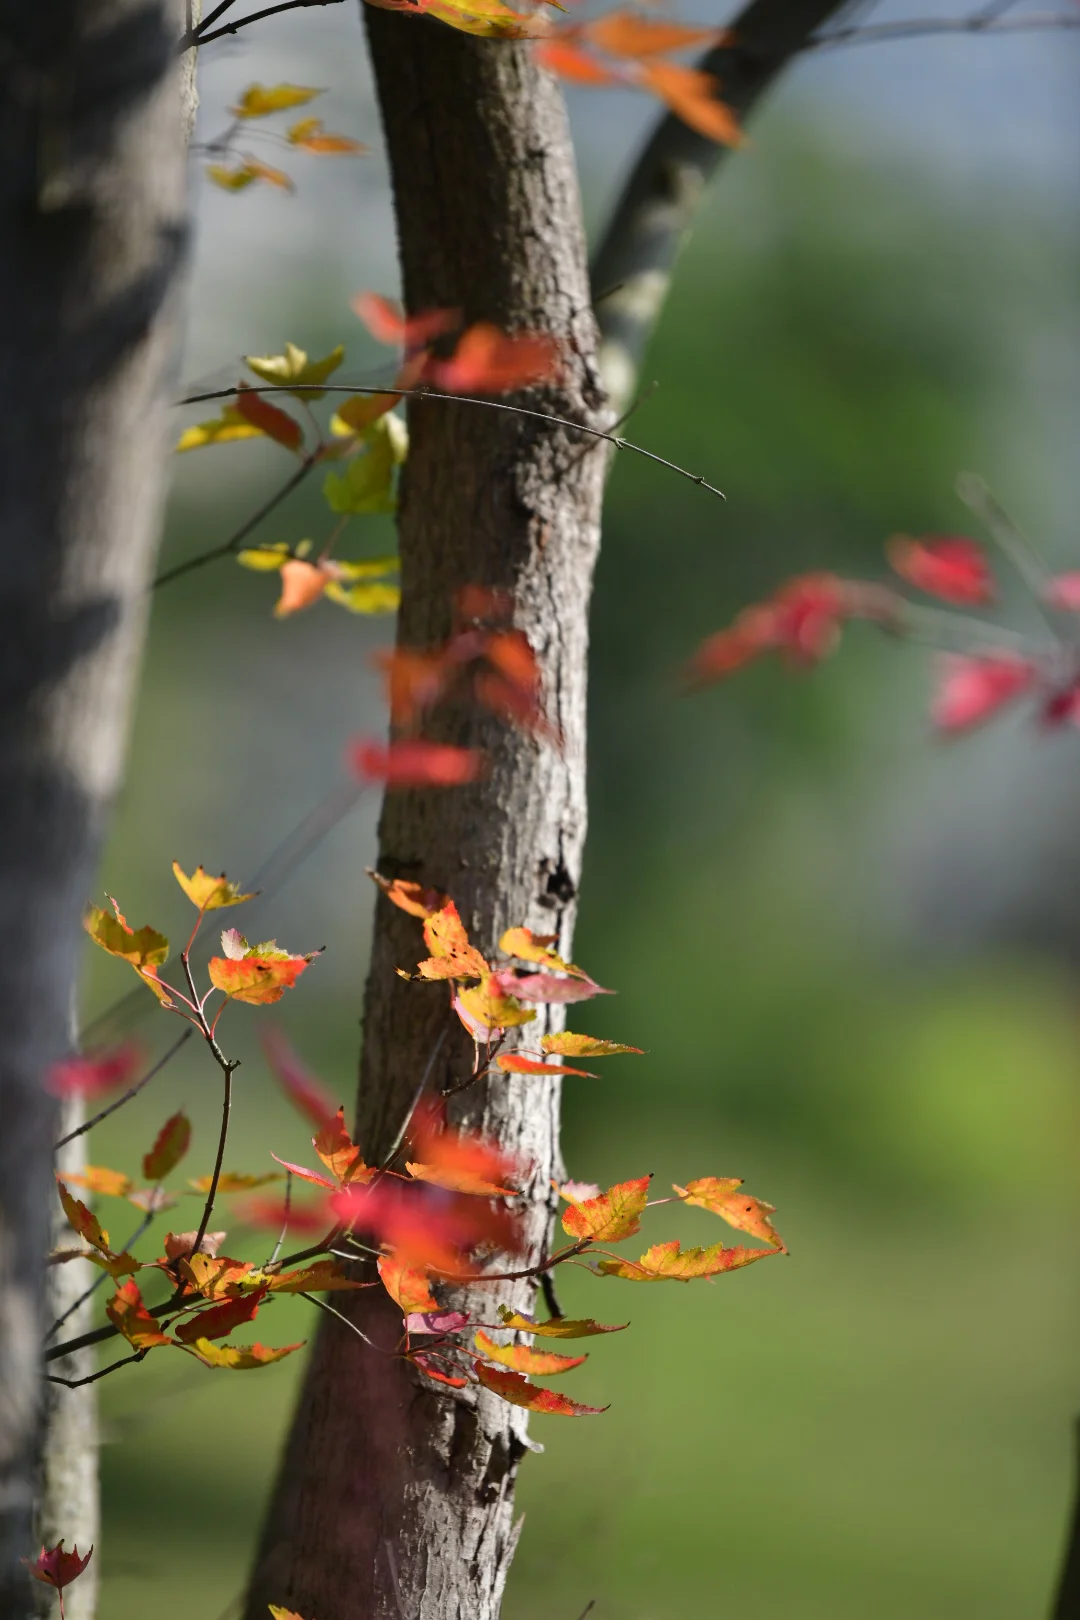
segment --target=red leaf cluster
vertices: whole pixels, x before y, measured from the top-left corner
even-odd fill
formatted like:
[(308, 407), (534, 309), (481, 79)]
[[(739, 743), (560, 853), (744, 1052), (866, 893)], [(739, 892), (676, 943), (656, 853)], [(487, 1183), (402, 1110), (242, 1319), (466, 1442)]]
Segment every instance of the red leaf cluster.
[[(481, 321), (462, 329), (461, 314), (455, 310), (429, 310), (407, 318), (394, 303), (372, 292), (362, 292), (353, 299), (352, 308), (379, 342), (404, 348), (405, 360), (396, 385), (401, 388), (430, 387), (441, 392), (468, 394), (502, 394), (557, 379), (560, 371), (561, 347), (550, 334), (530, 332), (507, 334), (489, 322)], [(455, 331), (461, 332), (450, 354), (437, 353), (431, 345)]]

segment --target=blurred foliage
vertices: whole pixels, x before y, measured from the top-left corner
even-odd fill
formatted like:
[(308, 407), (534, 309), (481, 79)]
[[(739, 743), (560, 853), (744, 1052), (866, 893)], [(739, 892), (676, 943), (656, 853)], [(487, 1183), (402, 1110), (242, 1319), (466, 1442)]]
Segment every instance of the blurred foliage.
[[(876, 821), (931, 769), (965, 773), (963, 749), (934, 766), (924, 718), (925, 661), (856, 628), (841, 659), (807, 680), (764, 666), (713, 692), (682, 699), (676, 673), (697, 640), (788, 573), (825, 566), (876, 573), (889, 532), (964, 527), (951, 487), (961, 466), (986, 470), (1035, 531), (1054, 530), (1055, 473), (1035, 408), (1075, 281), (1076, 245), (1060, 222), (1029, 211), (1023, 200), (956, 199), (922, 175), (773, 121), (726, 177), (686, 258), (645, 373), (662, 384), (628, 429), (633, 437), (721, 484), (725, 505), (625, 455), (615, 468), (595, 601), (590, 770), (592, 815), (577, 957), (620, 996), (580, 1010), (574, 1024), (649, 1048), (567, 1091), (567, 1163), (577, 1176), (745, 1174), (750, 1190), (777, 1203), (792, 1257), (707, 1286), (646, 1288), (571, 1276), (565, 1303), (633, 1327), (595, 1350), (573, 1393), (613, 1405), (600, 1420), (533, 1420), (548, 1456), (524, 1461), (521, 1496), (528, 1518), (505, 1609), (509, 1620), (573, 1620), (594, 1596), (596, 1620), (664, 1620), (691, 1610), (766, 1620), (1012, 1620), (1044, 1610), (1064, 1521), (1077, 1323), (1069, 1230), (1076, 1185), (1078, 1031), (1074, 987), (1062, 965), (1009, 951), (943, 962), (930, 939), (899, 949), (881, 889)], [(242, 878), (334, 780), (345, 735), (381, 723), (368, 652), (387, 633), (320, 608), (287, 625), (269, 619), (273, 586), (222, 564), (175, 586), (158, 601), (132, 774), (105, 875), (134, 922), (180, 917), (167, 866), (173, 855)], [(103, 1620), (185, 1611), (213, 1620), (239, 1589), (298, 1374), (294, 1365), (229, 1380), (164, 1355), (102, 1386), (107, 1429)], [(292, 948), (332, 945), (281, 1011), (293, 1040), (345, 1100), (352, 1087), (373, 836), (370, 809), (340, 830), (264, 917)], [(207, 1168), (215, 1132), (216, 1076), (194, 1053), (94, 1143), (96, 1162), (129, 1164), (179, 1097), (197, 1121), (191, 1174)], [(269, 1147), (303, 1160), (305, 1129), (268, 1090), (244, 1008), (222, 1027), (241, 1055), (232, 1169), (262, 1169)], [(172, 557), (210, 545), (244, 514), (254, 490), (217, 476), (209, 491), (192, 482), (172, 518)], [(341, 335), (323, 310), (298, 308), (294, 338), (317, 351)], [(649, 1231), (715, 1239), (708, 1216), (662, 1210)], [(301, 499), (266, 528), (266, 541), (310, 532), (317, 508)], [(94, 963), (92, 1003), (116, 993), (119, 979)]]

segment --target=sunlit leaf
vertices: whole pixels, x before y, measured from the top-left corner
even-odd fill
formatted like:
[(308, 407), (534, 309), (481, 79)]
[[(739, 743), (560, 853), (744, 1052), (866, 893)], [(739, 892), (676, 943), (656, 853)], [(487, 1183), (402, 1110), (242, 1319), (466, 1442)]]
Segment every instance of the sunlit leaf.
[(499, 1306), (499, 1315), (504, 1327), (528, 1332), (540, 1336), (567, 1339), (595, 1336), (624, 1330), (630, 1324), (607, 1325), (599, 1324), (592, 1319), (571, 1319), (558, 1317), (539, 1322), (519, 1312), (513, 1311), (504, 1306)]
[(213, 910), (242, 903), (255, 897), (255, 891), (242, 893), (239, 885), (228, 880), (224, 873), (218, 876), (209, 875), (200, 864), (189, 878), (175, 860), (172, 864), (173, 873), (181, 888), (194, 905), (201, 910)]
[(495, 1058), (498, 1068), (509, 1073), (536, 1075), (573, 1075), (590, 1078), (599, 1078), (595, 1074), (573, 1067), (550, 1064), (541, 1059), (531, 1058), (518, 1053), (504, 1053)]
[(574, 1057), (592, 1057), (623, 1054), (644, 1055), (642, 1049), (608, 1040), (564, 1031), (543, 1036), (540, 1043), (543, 1052)]
[(201, 1251), (197, 1253), (189, 1253), (177, 1261), (177, 1268), (182, 1278), (194, 1289), (208, 1299), (222, 1299), (236, 1297), (252, 1286), (262, 1286), (249, 1282), (256, 1269), (251, 1263), (224, 1256), (212, 1255)]
[(404, 423), (396, 416), (384, 412), (366, 427), (362, 436), (366, 448), (348, 460), (342, 473), (328, 471), (323, 486), (324, 496), (332, 511), (346, 516), (394, 512), (396, 504), (393, 489), (394, 470), (405, 460), (408, 450), (408, 436)]
[(593, 44), (612, 55), (639, 58), (664, 54), (694, 46), (719, 43), (724, 36), (722, 31), (679, 24), (662, 17), (653, 17), (627, 10), (614, 10), (585, 25), (584, 33)]
[(391, 903), (413, 916), (425, 919), (444, 909), (450, 902), (449, 897), (440, 891), (417, 882), (403, 879), (390, 879), (370, 868), (365, 868), (365, 872), (377, 885)]
[[(309, 359), (307, 353), (288, 340), (281, 355), (257, 356), (245, 356), (245, 365), (266, 383), (284, 386), (291, 384), (314, 385), (326, 381), (339, 367), (344, 360), (345, 348), (340, 344), (322, 358), (315, 360)], [(303, 401), (317, 400), (324, 397), (324, 391), (308, 386), (294, 390), (294, 396)], [(316, 124), (320, 120), (309, 120)]]
[(309, 608), (322, 597), (330, 582), (330, 576), (323, 567), (295, 558), (290, 558), (281, 565), (281, 594), (273, 610), (275, 617), (281, 618)]
[(320, 1260), (307, 1267), (286, 1272), (266, 1275), (266, 1286), (271, 1293), (302, 1294), (354, 1290), (375, 1285), (349, 1278), (334, 1260)]
[[(218, 1181), (217, 1194), (230, 1194), (247, 1191), (284, 1179), (278, 1171), (260, 1174), (222, 1172)], [(208, 1192), (212, 1183), (212, 1178), (209, 1174), (198, 1178), (189, 1179), (188, 1185), (195, 1191), (204, 1195)]]
[(310, 153), (321, 155), (361, 155), (366, 153), (370, 148), (353, 138), (323, 130), (323, 120), (316, 117), (310, 117), (293, 124), (287, 131), (287, 140), (293, 145)]
[(174, 1330), (176, 1339), (183, 1344), (190, 1344), (201, 1338), (208, 1340), (227, 1337), (237, 1327), (245, 1324), (254, 1318), (266, 1295), (266, 1288), (259, 1288), (244, 1296), (202, 1309), (186, 1321), (178, 1324)]
[(480, 978), (489, 971), (487, 961), (471, 943), (454, 901), (448, 900), (444, 907), (426, 917), (423, 926), (424, 941), (431, 956), (418, 964), (418, 972), (421, 977), (429, 979), (451, 979)]
[(522, 960), (537, 963), (551, 970), (566, 973), (586, 980), (589, 976), (584, 970), (572, 963), (565, 961), (553, 948), (557, 936), (538, 936), (525, 926), (506, 930), (499, 941), (499, 948), (506, 954)]
[(66, 1216), (71, 1227), (93, 1247), (107, 1254), (110, 1253), (108, 1233), (103, 1230), (96, 1218), (87, 1206), (70, 1194), (62, 1179), (57, 1176), (57, 1189)]
[(396, 612), (400, 606), (401, 592), (399, 585), (378, 583), (346, 585), (333, 581), (326, 586), (325, 594), (327, 599), (353, 613), (375, 615)]
[(525, 1378), (516, 1372), (490, 1366), (476, 1360), (473, 1369), (480, 1384), (508, 1402), (535, 1412), (571, 1416), (598, 1415), (609, 1408), (603, 1407), (598, 1408), (574, 1401), (554, 1391), (529, 1384)]
[(535, 1009), (523, 1007), (514, 997), (503, 994), (494, 975), (488, 975), (478, 985), (459, 990), (454, 1000), (454, 1008), (475, 1038), (486, 1040), (496, 1031), (520, 1026), (536, 1019)]
[(365, 1165), (360, 1148), (353, 1143), (344, 1123), (344, 1110), (340, 1107), (336, 1113), (316, 1135), (312, 1144), (318, 1156), (337, 1181), (343, 1184), (347, 1182), (368, 1180), (374, 1172)]
[(382, 1255), (377, 1262), (379, 1275), (387, 1292), (406, 1316), (415, 1313), (437, 1312), (440, 1307), (431, 1292), (430, 1282), (425, 1271), (405, 1266), (393, 1256)]
[(538, 59), (548, 71), (569, 82), (595, 87), (624, 84), (628, 82), (626, 73), (615, 71), (591, 53), (567, 39), (555, 38), (541, 41), (536, 48)]
[(252, 946), (236, 929), (222, 933), (223, 957), (212, 957), (208, 964), (208, 974), (213, 985), (232, 999), (254, 1005), (266, 1005), (280, 1000), (286, 988), (292, 987), (320, 951), (299, 955), (293, 955), (278, 948), (275, 940)]
[(682, 121), (699, 133), (718, 143), (733, 146), (742, 144), (743, 134), (735, 111), (717, 97), (718, 81), (713, 75), (697, 69), (665, 61), (650, 60), (642, 67), (642, 78), (645, 86), (670, 107)]
[(259, 118), (308, 103), (323, 92), (318, 88), (300, 86), (285, 82), (269, 87), (254, 83), (246, 88), (237, 102), (229, 109), (234, 117), (242, 119)]
[(673, 1240), (652, 1246), (636, 1261), (620, 1259), (599, 1259), (598, 1264), (599, 1273), (636, 1281), (678, 1280), (685, 1282), (698, 1278), (710, 1277), (743, 1267), (781, 1252), (775, 1248), (724, 1248), (721, 1243), (705, 1248), (698, 1247), (682, 1250), (678, 1241)]
[(248, 1346), (220, 1346), (212, 1344), (208, 1339), (200, 1338), (184, 1347), (208, 1367), (236, 1370), (246, 1370), (266, 1366), (281, 1360), (286, 1356), (303, 1347), (304, 1341), (277, 1348), (266, 1347), (258, 1343)]
[(651, 1175), (614, 1185), (597, 1197), (580, 1202), (572, 1202), (562, 1215), (563, 1230), (573, 1238), (610, 1242), (616, 1242), (633, 1235), (640, 1230), (640, 1217), (647, 1203)]
[(64, 1183), (77, 1185), (97, 1195), (120, 1197), (128, 1197), (133, 1185), (130, 1177), (125, 1174), (106, 1167), (88, 1165), (80, 1171), (63, 1171), (58, 1174)]
[(295, 188), (291, 178), (284, 172), (265, 164), (246, 154), (234, 168), (215, 163), (207, 164), (205, 171), (210, 180), (223, 189), (230, 191), (239, 191), (260, 180), (291, 193)]
[(191, 426), (182, 433), (176, 445), (176, 452), (183, 452), (206, 446), (265, 436), (262, 429), (241, 415), (234, 406), (226, 405), (219, 417)]
[(286, 542), (279, 542), (269, 545), (241, 550), (236, 553), (236, 560), (238, 564), (253, 571), (270, 572), (281, 569), (290, 556), (290, 548)]
[(687, 1205), (699, 1207), (719, 1216), (734, 1228), (744, 1231), (782, 1250), (787, 1249), (768, 1217), (775, 1212), (773, 1206), (739, 1190), (743, 1184), (740, 1179), (706, 1177), (690, 1181), (685, 1187), (673, 1183), (674, 1190)]
[(106, 1306), (106, 1315), (122, 1336), (138, 1351), (166, 1345), (172, 1342), (161, 1330), (144, 1305), (140, 1290), (132, 1278), (121, 1285)]
[(330, 432), (338, 437), (362, 435), (371, 425), (395, 406), (402, 396), (396, 393), (375, 393), (353, 396), (338, 404), (330, 420)]
[(582, 1364), (589, 1358), (585, 1355), (576, 1357), (566, 1356), (551, 1351), (539, 1351), (523, 1345), (498, 1345), (484, 1330), (477, 1330), (474, 1341), (476, 1348), (485, 1359), (525, 1375), (540, 1376), (552, 1376), (567, 1372)]

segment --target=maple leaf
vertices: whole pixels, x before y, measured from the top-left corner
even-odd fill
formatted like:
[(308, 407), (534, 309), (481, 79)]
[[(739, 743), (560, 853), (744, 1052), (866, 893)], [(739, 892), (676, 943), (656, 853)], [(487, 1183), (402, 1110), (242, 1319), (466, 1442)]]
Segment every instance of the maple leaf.
[(69, 1193), (63, 1180), (57, 1175), (57, 1188), (63, 1209), (71, 1227), (94, 1248), (107, 1255), (110, 1254), (108, 1233), (102, 1229), (96, 1218), (86, 1205)]
[(357, 436), (362, 434), (376, 421), (392, 409), (402, 399), (400, 393), (388, 393), (353, 396), (338, 405), (330, 419), (330, 432), (338, 437)]
[(356, 773), (368, 781), (384, 781), (388, 789), (403, 789), (413, 787), (447, 787), (460, 785), (476, 780), (484, 771), (486, 760), (484, 751), (430, 742), (420, 739), (404, 740), (385, 745), (372, 740), (360, 739), (350, 748), (350, 759)]
[[(283, 387), (289, 384), (310, 385), (322, 383), (339, 368), (345, 357), (344, 345), (338, 345), (323, 358), (310, 360), (307, 353), (288, 340), (281, 355), (245, 356), (245, 365), (265, 382)], [(324, 391), (307, 386), (293, 390), (294, 396), (304, 402), (324, 398)], [(319, 124), (320, 120), (308, 120), (308, 123)]]
[(502, 993), (511, 995), (524, 1002), (543, 1004), (572, 1004), (615, 992), (600, 986), (587, 977), (573, 978), (541, 973), (519, 974), (512, 970), (498, 970), (492, 977)]
[(293, 1162), (284, 1160), (272, 1152), (272, 1157), (288, 1171), (299, 1178), (329, 1191), (338, 1191), (338, 1183), (318, 1172)]
[(229, 881), (224, 873), (217, 877), (209, 875), (200, 864), (189, 878), (175, 860), (172, 864), (173, 873), (178, 883), (191, 902), (200, 910), (205, 911), (227, 907), (242, 903), (255, 897), (256, 891), (243, 893), (238, 884)]
[(453, 1277), (467, 1274), (466, 1256), (481, 1245), (510, 1253), (521, 1252), (522, 1234), (520, 1220), (503, 1208), (483, 1199), (455, 1193), (420, 1183), (386, 1178), (369, 1186), (349, 1185), (329, 1200), (339, 1220), (369, 1233), (391, 1250), (405, 1267)]
[(506, 930), (500, 938), (499, 947), (504, 953), (522, 960), (537, 963), (549, 969), (585, 979), (590, 976), (582, 969), (574, 964), (566, 961), (552, 948), (557, 936), (537, 936), (528, 928), (518, 927)]
[(574, 1057), (592, 1057), (623, 1054), (645, 1055), (642, 1049), (609, 1040), (564, 1031), (543, 1036), (540, 1043), (543, 1052)]
[(736, 147), (742, 144), (743, 135), (737, 116), (732, 108), (717, 97), (718, 80), (712, 75), (694, 68), (659, 60), (648, 60), (641, 69), (643, 83), (685, 123), (697, 132), (718, 143)]
[(66, 1184), (74, 1184), (86, 1189), (95, 1194), (107, 1196), (128, 1197), (133, 1185), (130, 1177), (123, 1173), (104, 1167), (88, 1165), (81, 1171), (66, 1171), (59, 1172), (60, 1179)]
[(562, 1217), (563, 1230), (574, 1238), (610, 1242), (616, 1242), (633, 1235), (640, 1230), (640, 1217), (645, 1208), (652, 1176), (648, 1175), (613, 1186), (599, 1196), (580, 1202), (572, 1201)]
[(522, 1166), (493, 1140), (476, 1133), (447, 1128), (444, 1107), (439, 1101), (416, 1108), (411, 1125), (411, 1132), (420, 1162), (408, 1163), (406, 1167), (412, 1177), (452, 1191), (481, 1196), (514, 1196), (518, 1188), (502, 1184), (522, 1176)]
[(187, 1247), (177, 1259), (177, 1269), (180, 1275), (195, 1291), (212, 1300), (236, 1297), (252, 1286), (260, 1286), (251, 1282), (256, 1269), (251, 1263), (207, 1252), (205, 1245), (196, 1253), (190, 1252), (196, 1233), (180, 1235), (187, 1238)]
[(725, 31), (685, 25), (628, 11), (615, 10), (585, 25), (583, 32), (591, 42), (609, 54), (633, 58), (641, 58), (664, 54), (693, 46), (706, 44), (717, 45), (725, 38)]
[(343, 473), (328, 472), (323, 485), (323, 494), (332, 511), (341, 515), (367, 515), (392, 513), (396, 507), (393, 485), (395, 471), (406, 459), (408, 452), (408, 434), (404, 422), (395, 415), (380, 413), (364, 430), (360, 441), (363, 448), (349, 460)]
[(595, 1336), (612, 1332), (623, 1331), (630, 1324), (608, 1325), (599, 1324), (592, 1319), (551, 1318), (545, 1321), (538, 1322), (521, 1313), (500, 1305), (499, 1315), (504, 1327), (527, 1332), (541, 1336), (568, 1339)]
[(684, 1187), (673, 1183), (673, 1189), (687, 1205), (701, 1208), (718, 1215), (734, 1228), (745, 1231), (787, 1253), (786, 1246), (768, 1218), (775, 1211), (774, 1207), (738, 1190), (742, 1185), (742, 1179), (706, 1177), (691, 1181)]
[(367, 1181), (374, 1172), (368, 1168), (364, 1162), (360, 1148), (353, 1143), (344, 1123), (344, 1109), (340, 1108), (313, 1139), (313, 1148), (339, 1184), (343, 1185), (351, 1181)]
[(599, 1273), (642, 1282), (673, 1280), (687, 1282), (696, 1278), (709, 1277), (740, 1268), (781, 1252), (778, 1248), (725, 1248), (719, 1243), (706, 1248), (698, 1247), (682, 1250), (677, 1239), (653, 1245), (636, 1261), (620, 1259), (601, 1259), (598, 1263)]
[(214, 1345), (207, 1338), (199, 1338), (183, 1347), (208, 1367), (236, 1370), (248, 1370), (273, 1364), (304, 1346), (305, 1341), (276, 1348), (266, 1347), (259, 1343), (246, 1346)]
[(354, 1290), (375, 1285), (350, 1279), (334, 1260), (320, 1260), (310, 1266), (281, 1273), (264, 1275), (266, 1286), (271, 1293), (302, 1294)]
[(115, 1328), (137, 1351), (168, 1345), (173, 1342), (159, 1327), (144, 1305), (140, 1291), (134, 1280), (129, 1278), (118, 1289), (106, 1306), (106, 1313)]
[(244, 155), (238, 165), (232, 168), (217, 163), (206, 165), (205, 172), (210, 180), (223, 189), (237, 191), (245, 189), (254, 182), (262, 180), (280, 189), (291, 193), (295, 188), (291, 178), (284, 172), (263, 163), (249, 155)]
[[(468, 1386), (469, 1379), (442, 1370), (450, 1363), (444, 1361), (441, 1368), (432, 1355), (419, 1351), (409, 1350), (405, 1358), (414, 1364), (428, 1377), (454, 1388), (464, 1388)], [(385, 0), (369, 0), (369, 3), (380, 4)]]
[(595, 1074), (573, 1067), (547, 1063), (541, 1058), (533, 1058), (517, 1053), (499, 1054), (496, 1060), (498, 1068), (509, 1073), (536, 1075), (573, 1075), (590, 1078), (599, 1078)]
[(363, 155), (370, 149), (363, 143), (342, 135), (325, 131), (322, 119), (315, 117), (310, 117), (299, 121), (288, 128), (286, 136), (290, 144), (308, 152), (320, 155)]
[(410, 1313), (405, 1319), (405, 1331), (411, 1336), (439, 1335), (443, 1336), (460, 1332), (467, 1327), (471, 1319), (465, 1312), (437, 1309), (433, 1311)]
[(418, 964), (418, 974), (425, 979), (454, 979), (481, 978), (490, 971), (487, 961), (471, 943), (454, 901), (448, 900), (444, 906), (424, 919), (423, 937), (431, 956)]
[(249, 119), (262, 117), (308, 103), (323, 92), (318, 88), (300, 86), (285, 82), (269, 87), (254, 83), (246, 88), (237, 102), (229, 109), (233, 116), (240, 119)]
[(243, 549), (235, 553), (237, 564), (253, 571), (268, 572), (280, 570), (291, 556), (289, 545), (285, 541), (253, 548)]
[(111, 1051), (87, 1056), (74, 1055), (53, 1063), (46, 1072), (44, 1086), (51, 1094), (63, 1098), (74, 1096), (90, 1099), (126, 1083), (143, 1061), (142, 1049), (136, 1043), (128, 1043)]
[(609, 1408), (585, 1405), (553, 1391), (531, 1385), (518, 1373), (487, 1365), (481, 1361), (475, 1361), (473, 1365), (476, 1376), (481, 1385), (508, 1402), (535, 1412), (571, 1416), (598, 1415)]
[(449, 897), (440, 891), (411, 880), (390, 879), (370, 868), (365, 868), (365, 872), (376, 884), (391, 903), (411, 915), (426, 919), (447, 906), (450, 902)]
[(298, 1612), (273, 1604), (269, 1604), (268, 1609), (273, 1620), (304, 1620), (304, 1617), (300, 1616)]
[(281, 594), (273, 610), (275, 617), (281, 618), (309, 608), (320, 599), (331, 581), (331, 577), (324, 567), (296, 558), (290, 558), (281, 564)]
[(950, 733), (960, 732), (977, 725), (1032, 688), (1039, 676), (1035, 663), (1010, 653), (1001, 652), (977, 656), (947, 655), (942, 661), (940, 682), (931, 707), (931, 719), (940, 730)]
[(900, 534), (887, 541), (886, 552), (891, 566), (898, 575), (919, 590), (956, 605), (979, 606), (993, 602), (995, 594), (994, 582), (982, 548), (972, 539), (951, 536), (915, 538)]
[(191, 426), (182, 433), (175, 448), (178, 453), (200, 448), (212, 444), (228, 443), (260, 436), (265, 436), (262, 429), (244, 418), (234, 406), (225, 406), (219, 417)]
[(128, 962), (165, 1006), (173, 1005), (167, 990), (157, 979), (157, 968), (167, 960), (169, 947), (167, 938), (147, 925), (137, 930), (131, 929), (113, 897), (109, 897), (114, 913), (113, 917), (101, 908), (91, 905), (84, 916), (83, 926), (94, 942), (107, 952)]
[(80, 1556), (76, 1543), (70, 1553), (64, 1551), (64, 1542), (62, 1538), (55, 1547), (48, 1549), (43, 1545), (37, 1558), (33, 1560), (24, 1558), (20, 1560), (33, 1578), (56, 1589), (61, 1595), (61, 1615), (63, 1618), (63, 1589), (80, 1576), (89, 1563), (94, 1551), (93, 1545), (84, 1556)]
[(378, 1272), (386, 1291), (406, 1316), (418, 1313), (438, 1312), (439, 1307), (431, 1292), (430, 1283), (425, 1271), (405, 1266), (394, 1256), (382, 1255), (377, 1262)]
[(208, 1340), (227, 1337), (234, 1329), (253, 1319), (266, 1296), (267, 1289), (263, 1286), (242, 1297), (233, 1299), (200, 1310), (186, 1321), (177, 1325), (174, 1330), (176, 1339), (182, 1344), (190, 1344), (201, 1338)]
[(299, 423), (291, 416), (245, 384), (240, 383), (234, 406), (241, 416), (261, 429), (264, 434), (275, 442), (294, 452), (300, 451), (303, 441), (303, 431)]
[(542, 1376), (552, 1376), (569, 1371), (582, 1364), (588, 1359), (587, 1355), (575, 1357), (561, 1355), (554, 1352), (537, 1351), (525, 1345), (498, 1345), (484, 1330), (477, 1330), (474, 1339), (476, 1348), (485, 1359), (525, 1375)]
[(557, 379), (560, 370), (561, 350), (557, 341), (548, 334), (524, 332), (509, 336), (491, 323), (481, 322), (469, 327), (463, 334), (449, 360), (431, 359), (425, 369), (424, 378), (440, 391), (469, 394), (498, 394)]
[(143, 1174), (147, 1181), (154, 1182), (162, 1180), (186, 1154), (190, 1143), (191, 1129), (189, 1120), (182, 1110), (170, 1117), (162, 1127), (152, 1148), (143, 1158)]
[[(167, 1232), (164, 1242), (164, 1252), (169, 1263), (192, 1256), (199, 1233), (193, 1229), (182, 1233)], [(213, 1232), (204, 1232), (200, 1241), (199, 1257), (216, 1258), (221, 1245), (224, 1241), (227, 1234), (223, 1231)]]
[(627, 76), (612, 69), (590, 53), (565, 37), (541, 41), (536, 48), (537, 58), (548, 71), (570, 82), (595, 87), (627, 84)]
[(376, 340), (388, 346), (402, 346), (408, 351), (423, 348), (435, 338), (456, 328), (460, 323), (460, 311), (447, 309), (430, 310), (411, 317), (405, 317), (399, 305), (377, 294), (365, 291), (358, 294), (352, 299), (352, 308)]
[(380, 583), (345, 585), (331, 579), (324, 592), (327, 599), (353, 613), (373, 615), (397, 612), (400, 605), (401, 595), (400, 586)]
[[(282, 1179), (280, 1173), (276, 1172), (257, 1174), (229, 1172), (222, 1172), (219, 1177), (216, 1192), (220, 1194), (229, 1194), (251, 1190)], [(212, 1176), (205, 1175), (201, 1177), (189, 1179), (188, 1184), (195, 1192), (206, 1194), (212, 1184)]]
[(221, 938), (224, 957), (211, 957), (208, 966), (208, 974), (213, 985), (231, 999), (254, 1005), (266, 1005), (280, 1000), (286, 988), (290, 988), (322, 950), (295, 956), (279, 949), (273, 940), (250, 946), (246, 938), (235, 929), (223, 931)]
[(499, 1033), (508, 1028), (521, 1026), (536, 1019), (536, 1010), (523, 1007), (515, 998), (504, 993), (496, 975), (489, 974), (476, 986), (459, 990), (452, 1006), (475, 1040), (489, 1043)]
[(292, 1104), (320, 1130), (333, 1119), (336, 1111), (331, 1096), (318, 1078), (302, 1064), (298, 1056), (279, 1028), (274, 1024), (261, 1033), (261, 1046), (270, 1070)]
[[(547, 20), (538, 16), (526, 17), (508, 8), (498, 0), (461, 0), (455, 5), (446, 0), (425, 0), (424, 11), (455, 29), (480, 37), (507, 39), (544, 38), (551, 27)], [(565, 9), (558, 0), (547, 0), (559, 10)]]

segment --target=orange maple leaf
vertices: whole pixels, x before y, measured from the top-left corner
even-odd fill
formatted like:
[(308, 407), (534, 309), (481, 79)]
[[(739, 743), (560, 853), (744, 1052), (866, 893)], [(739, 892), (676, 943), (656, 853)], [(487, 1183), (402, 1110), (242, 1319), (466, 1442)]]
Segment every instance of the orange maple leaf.
[(290, 415), (272, 403), (245, 383), (240, 382), (234, 407), (245, 420), (282, 446), (295, 452), (299, 450), (303, 441), (303, 431), (299, 423)]
[(499, 1345), (484, 1330), (477, 1330), (474, 1341), (477, 1349), (485, 1359), (525, 1375), (542, 1376), (552, 1376), (567, 1372), (582, 1364), (588, 1359), (587, 1355), (572, 1357), (548, 1351), (539, 1351), (524, 1345)]
[(551, 1390), (531, 1385), (518, 1373), (487, 1365), (481, 1361), (475, 1361), (474, 1370), (479, 1383), (509, 1403), (540, 1413), (571, 1416), (598, 1415), (609, 1408), (585, 1405)]
[(741, 1179), (706, 1177), (688, 1182), (685, 1187), (673, 1183), (674, 1190), (687, 1205), (699, 1207), (718, 1215), (734, 1228), (745, 1231), (786, 1252), (786, 1246), (768, 1217), (775, 1212), (775, 1207), (738, 1190), (742, 1185)]
[(640, 1230), (640, 1217), (646, 1206), (652, 1176), (647, 1176), (615, 1185), (599, 1196), (583, 1201), (572, 1200), (561, 1218), (564, 1231), (573, 1238), (608, 1242), (616, 1242), (633, 1235)]

